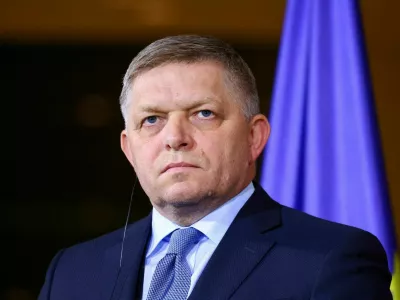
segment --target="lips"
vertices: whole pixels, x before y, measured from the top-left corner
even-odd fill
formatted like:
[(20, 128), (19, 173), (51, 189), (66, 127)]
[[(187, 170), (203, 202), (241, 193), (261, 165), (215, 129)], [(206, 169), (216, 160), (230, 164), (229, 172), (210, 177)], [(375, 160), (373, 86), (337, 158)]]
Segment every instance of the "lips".
[(190, 167), (194, 168), (198, 168), (198, 167), (192, 164), (184, 162), (178, 162), (176, 163), (171, 163), (166, 166), (162, 171), (161, 173), (164, 173), (169, 170), (175, 168), (179, 168), (186, 167), (190, 168)]

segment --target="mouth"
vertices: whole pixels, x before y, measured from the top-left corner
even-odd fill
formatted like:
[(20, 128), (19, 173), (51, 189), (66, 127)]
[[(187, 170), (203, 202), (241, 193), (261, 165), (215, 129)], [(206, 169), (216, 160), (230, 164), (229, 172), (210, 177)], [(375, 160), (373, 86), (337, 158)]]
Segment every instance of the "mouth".
[(169, 164), (163, 169), (161, 173), (164, 173), (170, 170), (178, 169), (193, 168), (197, 168), (199, 167), (185, 162), (179, 162), (177, 163), (173, 163)]

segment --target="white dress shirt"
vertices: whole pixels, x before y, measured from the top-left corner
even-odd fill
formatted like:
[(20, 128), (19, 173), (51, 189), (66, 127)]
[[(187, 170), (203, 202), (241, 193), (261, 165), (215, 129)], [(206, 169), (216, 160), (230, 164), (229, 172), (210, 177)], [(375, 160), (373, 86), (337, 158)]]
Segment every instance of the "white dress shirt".
[[(190, 289), (187, 296), (189, 296), (202, 272), (213, 253), (220, 242), (239, 211), (247, 201), (255, 190), (252, 181), (245, 189), (236, 196), (191, 226), (204, 234), (200, 240), (190, 251), (186, 257), (192, 272)], [(179, 228), (183, 228), (164, 217), (153, 207), (152, 216), (152, 235), (149, 242), (146, 254), (143, 287), (143, 292), (142, 299), (146, 300), (152, 277), (159, 261), (166, 255), (169, 245), (170, 233)]]

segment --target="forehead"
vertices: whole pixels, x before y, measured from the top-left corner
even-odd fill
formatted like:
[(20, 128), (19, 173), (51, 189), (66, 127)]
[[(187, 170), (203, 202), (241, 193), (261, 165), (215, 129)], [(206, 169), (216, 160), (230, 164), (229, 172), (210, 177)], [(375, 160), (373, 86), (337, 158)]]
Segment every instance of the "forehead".
[(133, 101), (133, 103), (144, 101), (179, 101), (183, 100), (188, 101), (191, 99), (199, 99), (216, 98), (220, 99), (225, 98), (228, 92), (225, 82), (225, 70), (220, 64), (212, 62), (202, 62), (189, 64), (181, 63), (173, 63), (160, 66), (147, 71), (139, 75), (134, 81), (128, 95), (128, 99)]

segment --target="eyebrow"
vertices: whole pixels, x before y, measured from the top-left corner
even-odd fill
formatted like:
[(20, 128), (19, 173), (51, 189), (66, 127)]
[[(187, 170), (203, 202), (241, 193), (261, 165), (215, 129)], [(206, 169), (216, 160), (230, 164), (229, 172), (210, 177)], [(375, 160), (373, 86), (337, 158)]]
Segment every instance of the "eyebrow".
[[(199, 107), (206, 104), (221, 103), (220, 99), (216, 98), (207, 97), (202, 99), (196, 100), (188, 105), (183, 107), (183, 110), (191, 110)], [(163, 109), (158, 105), (147, 104), (145, 105), (139, 106), (138, 109), (141, 112), (154, 113), (158, 113), (163, 112)]]

